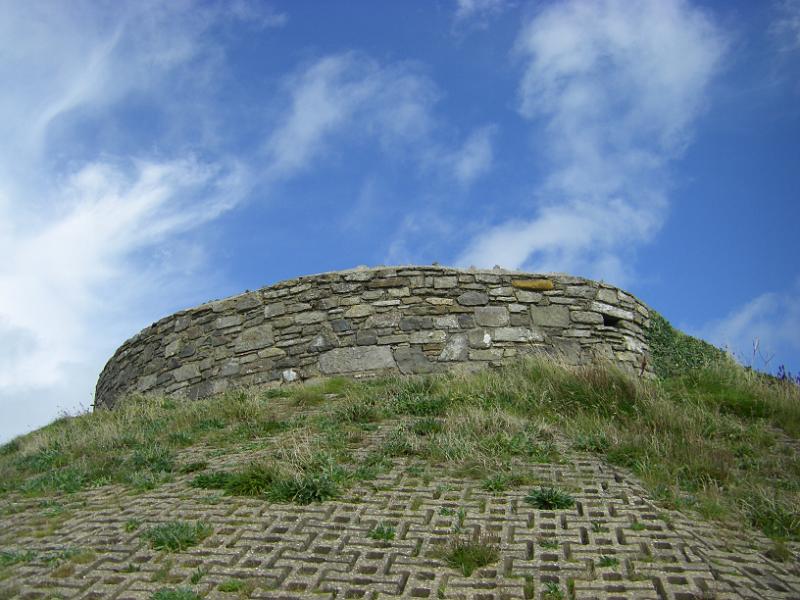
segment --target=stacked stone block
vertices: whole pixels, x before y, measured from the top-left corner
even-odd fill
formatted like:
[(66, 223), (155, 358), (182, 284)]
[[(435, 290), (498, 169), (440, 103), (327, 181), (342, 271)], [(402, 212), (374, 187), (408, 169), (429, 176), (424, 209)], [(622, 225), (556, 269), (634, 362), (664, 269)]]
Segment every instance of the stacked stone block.
[(119, 398), (132, 393), (164, 393), (199, 398), (239, 386), (287, 383), (337, 375), (360, 377), (392, 373), (413, 374), (497, 366), (525, 354), (544, 352), (556, 354), (574, 365), (601, 358), (641, 372), (649, 372), (649, 351), (644, 333), (649, 325), (649, 309), (632, 295), (606, 284), (560, 274), (543, 275), (504, 271), (459, 270), (435, 266), (413, 266), (351, 270), (306, 276), (183, 311), (158, 321), (123, 344), (107, 364), (98, 380), (95, 405), (110, 408)]

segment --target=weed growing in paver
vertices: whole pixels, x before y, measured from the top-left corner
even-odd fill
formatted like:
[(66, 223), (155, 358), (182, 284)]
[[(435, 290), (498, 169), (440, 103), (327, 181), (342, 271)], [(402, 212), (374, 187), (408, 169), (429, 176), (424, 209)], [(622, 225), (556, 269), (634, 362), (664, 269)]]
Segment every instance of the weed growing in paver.
[(229, 579), (219, 585), (218, 590), (222, 592), (236, 592), (245, 593), (252, 592), (253, 588), (252, 582), (238, 579)]
[(601, 555), (598, 563), (600, 567), (614, 567), (619, 565), (619, 561), (616, 557), (605, 555)]
[(642, 523), (637, 521), (638, 522), (633, 522), (631, 525), (631, 529), (634, 531), (642, 531), (647, 529), (646, 525)]
[(384, 523), (380, 523), (375, 527), (368, 533), (369, 537), (375, 540), (386, 541), (392, 541), (395, 537), (395, 529), (390, 525)]
[(610, 531), (608, 529), (602, 522), (598, 521), (594, 521), (591, 523), (592, 527), (592, 531), (595, 533), (602, 533)]
[(565, 595), (563, 591), (557, 583), (553, 582), (544, 582), (544, 592), (542, 596), (542, 600), (565, 600)]
[(551, 487), (540, 487), (532, 490), (526, 497), (525, 501), (536, 508), (545, 510), (562, 509), (570, 508), (574, 505), (574, 501), (573, 497), (566, 493)]
[(548, 549), (556, 549), (560, 546), (557, 540), (548, 538), (540, 538), (538, 541), (538, 545), (543, 548)]
[(523, 596), (526, 600), (530, 600), (534, 598), (535, 590), (535, 586), (533, 577), (528, 575), (529, 576), (525, 576), (525, 582), (523, 586)]
[(128, 563), (125, 567), (121, 569), (121, 572), (126, 573), (130, 573), (139, 572), (141, 569), (140, 565), (137, 565), (132, 563)]
[(141, 525), (141, 521), (138, 519), (130, 519), (124, 523), (124, 531), (129, 533), (137, 530)]
[(34, 560), (37, 556), (35, 552), (29, 550), (21, 551), (11, 551), (4, 550), (0, 552), (0, 568), (8, 567), (9, 566), (20, 563), (26, 563)]
[(192, 574), (190, 577), (190, 581), (193, 585), (199, 583), (202, 579), (208, 572), (203, 566), (199, 566)]
[(151, 600), (199, 600), (202, 598), (191, 589), (183, 587), (177, 588), (161, 588), (151, 595)]
[(510, 486), (510, 477), (507, 475), (502, 473), (498, 473), (485, 478), (480, 486), (487, 491), (497, 493), (505, 491)]
[(468, 577), (477, 569), (496, 562), (499, 558), (499, 551), (494, 541), (487, 538), (476, 540), (471, 540), (459, 538), (454, 538), (446, 547), (436, 552), (435, 557), (444, 560), (447, 565)]
[(179, 551), (198, 544), (212, 533), (212, 528), (204, 522), (173, 521), (150, 528), (142, 533), (142, 537), (148, 541), (154, 549), (172, 552)]
[(311, 474), (301, 476), (276, 480), (265, 496), (272, 502), (291, 502), (303, 505), (315, 502), (320, 502), (339, 496), (339, 489), (334, 479), (326, 474), (317, 475)]
[(173, 564), (172, 560), (165, 560), (157, 570), (153, 574), (151, 578), (152, 582), (157, 582), (164, 583), (169, 581), (169, 577)]

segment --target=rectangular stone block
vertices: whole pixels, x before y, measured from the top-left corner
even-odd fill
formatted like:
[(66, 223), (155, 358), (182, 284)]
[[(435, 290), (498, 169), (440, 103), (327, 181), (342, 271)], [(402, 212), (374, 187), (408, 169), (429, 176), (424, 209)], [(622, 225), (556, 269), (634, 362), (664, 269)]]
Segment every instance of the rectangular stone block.
[(493, 331), (494, 340), (500, 342), (524, 342), (543, 341), (544, 337), (542, 333), (528, 328), (520, 327), (499, 327)]
[(327, 375), (397, 368), (390, 348), (386, 346), (360, 346), (354, 347), (336, 348), (321, 355), (319, 363), (321, 372)]
[(476, 323), (481, 326), (488, 327), (500, 327), (508, 325), (509, 321), (509, 311), (504, 307), (488, 306), (486, 307), (476, 307), (474, 314)]
[(545, 327), (568, 327), (570, 324), (570, 310), (565, 306), (557, 306), (552, 305), (548, 306), (531, 306), (531, 317), (534, 324)]

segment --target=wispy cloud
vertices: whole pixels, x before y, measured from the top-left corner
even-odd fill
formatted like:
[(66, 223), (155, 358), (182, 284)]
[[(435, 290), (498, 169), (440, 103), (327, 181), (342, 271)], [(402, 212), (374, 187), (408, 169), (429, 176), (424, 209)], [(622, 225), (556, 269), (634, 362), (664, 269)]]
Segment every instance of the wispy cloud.
[[(207, 76), (221, 65), (220, 49), (205, 36), (221, 19), (256, 18), (224, 11), (221, 5), (147, 2), (103, 7), (75, 2), (68, 5), (3, 3), (0, 18), (0, 74), (6, 86), (0, 97), (0, 134), (5, 142), (0, 146), (0, 251), (5, 258), (0, 268), (0, 405), (4, 414), (0, 438), (53, 417), (56, 402), (62, 409), (89, 402), (96, 373), (115, 344), (186, 292), (187, 272), (195, 268), (202, 249), (180, 237), (235, 206), (245, 195), (251, 182), (247, 167), (231, 157), (198, 155), (186, 143), (173, 145), (167, 131), (160, 136), (158, 149), (136, 143), (136, 132), (126, 129), (120, 113), (131, 96), (153, 117), (184, 114), (200, 130), (213, 119), (192, 99), (206, 90)], [(85, 132), (102, 133), (101, 144), (82, 146)]]
[(508, 0), (456, 0), (456, 4), (454, 16), (454, 21), (456, 26), (463, 26), (467, 24), (481, 28), (486, 26), (490, 18), (500, 13), (510, 7), (512, 3)]
[(449, 157), (456, 180), (463, 185), (469, 185), (475, 180), (489, 171), (493, 161), (493, 138), (497, 129), (493, 126), (486, 126), (476, 130), (468, 137), (463, 146)]
[(281, 113), (281, 124), (272, 131), (265, 144), (266, 177), (273, 182), (301, 173), (313, 163), (339, 153), (344, 145), (375, 144), (389, 159), (411, 163), (428, 172), (451, 178), (466, 186), (488, 171), (492, 161), (492, 141), (495, 131), (493, 126), (480, 127), (470, 133), (463, 143), (447, 141), (435, 109), (440, 93), (433, 81), (411, 63), (382, 63), (360, 53), (349, 52), (320, 58), (286, 79), (284, 86), (289, 103)]
[(800, 49), (800, 0), (779, 0), (775, 5), (774, 12), (775, 16), (771, 25), (770, 30), (776, 39), (780, 48), (785, 51), (792, 51)]
[(538, 211), (495, 226), (474, 239), (458, 261), (462, 264), (491, 265), (498, 263), (506, 267), (566, 271), (619, 281), (628, 276), (629, 249), (652, 238), (663, 222), (668, 206), (668, 162), (682, 152), (691, 138), (692, 124), (706, 104), (709, 85), (725, 50), (724, 36), (702, 12), (680, 0), (600, 1), (591, 3), (575, 1), (551, 4), (536, 13), (524, 27), (517, 41), (516, 52), (525, 67), (519, 91), (521, 116), (541, 127), (543, 133), (537, 137), (537, 153), (547, 165), (549, 175), (537, 194)]
[[(695, 333), (717, 345), (727, 348), (746, 364), (751, 364), (755, 367), (774, 371), (782, 361), (800, 356), (800, 279), (785, 293), (768, 292), (757, 296), (721, 319), (713, 321), (699, 328)], [(798, 364), (788, 364), (789, 369), (798, 369)]]
[(432, 82), (408, 65), (383, 65), (359, 53), (345, 53), (320, 59), (286, 81), (286, 86), (290, 99), (283, 124), (270, 135), (266, 147), (270, 178), (282, 178), (297, 173), (307, 167), (310, 161), (323, 155), (332, 148), (328, 145), (333, 134), (346, 134), (352, 141), (376, 140), (385, 150), (400, 149), (427, 140), (433, 126), (431, 111), (438, 94)]

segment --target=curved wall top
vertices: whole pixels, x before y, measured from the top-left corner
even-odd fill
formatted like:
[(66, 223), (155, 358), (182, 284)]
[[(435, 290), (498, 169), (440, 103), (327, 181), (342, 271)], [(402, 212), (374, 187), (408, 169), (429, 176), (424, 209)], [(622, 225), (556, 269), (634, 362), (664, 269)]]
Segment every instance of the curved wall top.
[(132, 393), (167, 393), (199, 398), (237, 386), (307, 380), (328, 375), (368, 376), (391, 372), (407, 374), (500, 364), (520, 355), (540, 351), (558, 352), (570, 363), (579, 364), (600, 356), (637, 370), (650, 364), (645, 332), (649, 324), (648, 308), (634, 297), (608, 284), (560, 274), (541, 275), (499, 270), (460, 270), (435, 266), (405, 266), (356, 269), (301, 277), (176, 313), (149, 326), (123, 344), (105, 366), (97, 383), (95, 406), (112, 407), (119, 398)]

